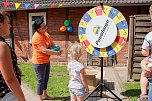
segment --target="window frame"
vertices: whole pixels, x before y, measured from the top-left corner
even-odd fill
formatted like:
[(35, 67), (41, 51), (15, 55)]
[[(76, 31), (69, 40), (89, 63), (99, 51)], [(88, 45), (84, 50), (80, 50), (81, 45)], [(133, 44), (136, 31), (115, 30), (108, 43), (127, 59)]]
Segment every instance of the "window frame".
[(34, 22), (33, 20), (32, 22), (32, 17), (35, 16), (43, 16), (44, 18), (44, 23), (46, 23), (46, 12), (38, 12), (34, 13), (29, 13), (29, 42), (31, 45), (32, 41), (32, 37), (34, 33), (33, 34), (33, 30), (32, 26)]

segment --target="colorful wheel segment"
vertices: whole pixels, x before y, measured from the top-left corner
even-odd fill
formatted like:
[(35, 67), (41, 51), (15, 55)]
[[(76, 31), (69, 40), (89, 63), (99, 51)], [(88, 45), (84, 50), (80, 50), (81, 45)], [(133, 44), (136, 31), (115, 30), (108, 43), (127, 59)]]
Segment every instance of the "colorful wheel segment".
[(93, 55), (100, 57), (107, 57), (112, 56), (119, 52), (125, 44), (127, 40), (128, 34), (128, 26), (127, 22), (121, 12), (120, 12), (116, 9), (112, 7), (104, 5), (105, 6), (98, 6), (91, 9), (85, 13), (80, 21), (78, 29), (78, 33), (79, 39), (82, 45), (85, 49), (88, 52)]

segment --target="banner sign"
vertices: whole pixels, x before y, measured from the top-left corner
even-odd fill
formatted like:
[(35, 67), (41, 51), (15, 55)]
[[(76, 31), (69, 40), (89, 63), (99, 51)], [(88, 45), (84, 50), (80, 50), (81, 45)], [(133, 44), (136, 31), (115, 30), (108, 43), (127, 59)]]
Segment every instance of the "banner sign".
[[(24, 5), (25, 10), (26, 9), (30, 8), (31, 4), (29, 3), (22, 3), (14, 2), (16, 3), (12, 2), (2, 2), (3, 6), (5, 9), (9, 8), (10, 5), (14, 5), (15, 8), (18, 9), (22, 6), (20, 5)], [(55, 3), (51, 4), (43, 4), (39, 3), (41, 4), (37, 3), (33, 5), (35, 6), (33, 8), (37, 9), (37, 8), (41, 6), (41, 7), (45, 7), (49, 6), (50, 8), (61, 7), (64, 5), (62, 4), (53, 4)]]

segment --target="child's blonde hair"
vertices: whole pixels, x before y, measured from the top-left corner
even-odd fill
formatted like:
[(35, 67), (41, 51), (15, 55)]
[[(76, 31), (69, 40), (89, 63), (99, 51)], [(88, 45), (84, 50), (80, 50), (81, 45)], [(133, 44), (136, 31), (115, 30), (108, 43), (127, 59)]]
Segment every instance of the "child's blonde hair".
[(77, 59), (76, 58), (81, 55), (82, 49), (82, 48), (81, 44), (77, 43), (73, 43), (75, 44), (71, 44), (68, 48), (68, 58), (69, 62), (71, 60)]

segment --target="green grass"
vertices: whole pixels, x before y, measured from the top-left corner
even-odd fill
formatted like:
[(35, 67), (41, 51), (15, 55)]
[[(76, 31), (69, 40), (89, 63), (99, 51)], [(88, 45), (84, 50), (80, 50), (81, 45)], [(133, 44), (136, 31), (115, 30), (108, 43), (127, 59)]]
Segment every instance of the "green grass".
[[(67, 97), (69, 96), (68, 86), (69, 78), (67, 70), (67, 67), (65, 66), (51, 66), (51, 71), (49, 80), (48, 84), (48, 88), (47, 89), (48, 93), (50, 96), (54, 96), (56, 100), (56, 101), (58, 100), (67, 101)], [(35, 93), (36, 91), (36, 78), (34, 70), (32, 64), (26, 64), (20, 63), (22, 64), (19, 64), (20, 69), (21, 67), (22, 73), (22, 82), (26, 83)]]
[[(67, 101), (67, 100), (69, 96), (68, 86), (69, 78), (67, 70), (67, 67), (65, 66), (51, 66), (51, 71), (49, 80), (48, 85), (48, 94), (55, 97), (56, 101), (62, 100), (63, 101)], [(19, 65), (20, 69), (21, 67), (22, 73), (22, 82), (26, 83), (35, 93), (36, 91), (36, 78), (34, 70), (32, 64), (26, 64), (22, 63), (20, 64)], [(138, 82), (128, 82), (123, 84), (123, 88), (126, 90), (125, 93), (128, 98), (129, 96), (129, 100), (132, 101), (137, 101), (137, 97), (139, 96), (140, 92), (140, 83)]]
[(125, 84), (124, 82), (123, 87), (126, 91), (125, 92), (127, 97), (129, 97), (129, 100), (132, 101), (137, 101), (137, 98), (140, 94), (140, 83), (138, 82), (128, 82), (126, 83)]

